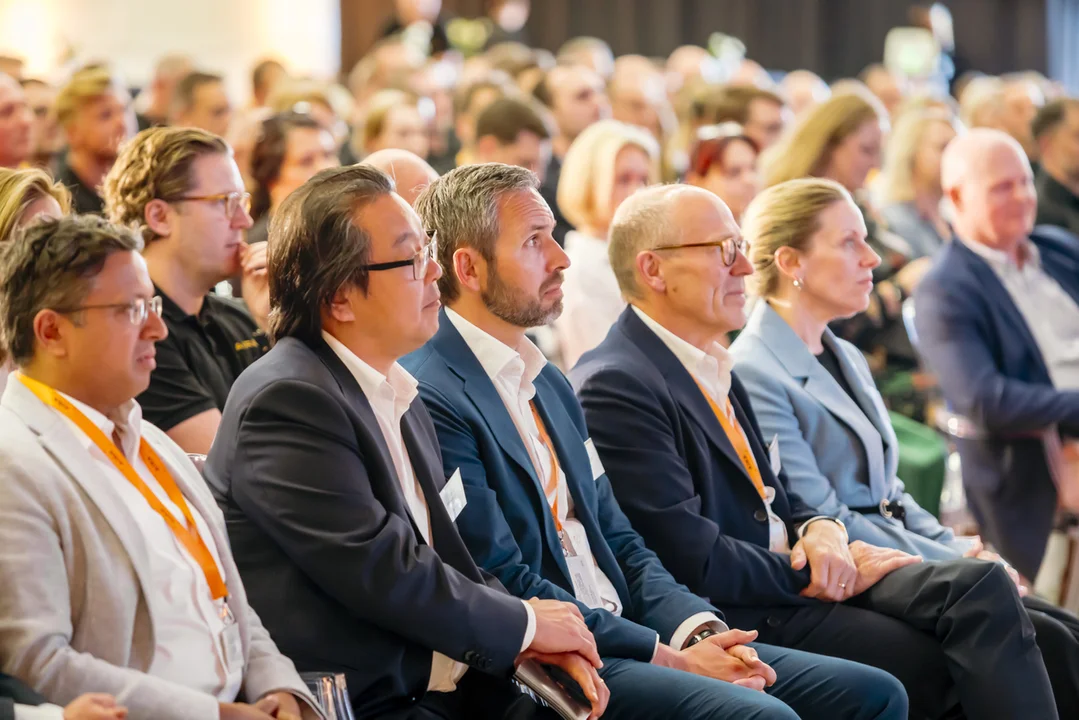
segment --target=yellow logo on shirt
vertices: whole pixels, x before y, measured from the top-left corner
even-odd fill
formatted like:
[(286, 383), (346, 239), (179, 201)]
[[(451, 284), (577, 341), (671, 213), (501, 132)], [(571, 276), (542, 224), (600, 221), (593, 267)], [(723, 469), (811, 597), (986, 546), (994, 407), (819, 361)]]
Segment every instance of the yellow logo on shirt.
[(234, 348), (237, 352), (248, 349), (256, 349), (260, 346), (257, 341), (253, 339), (248, 339), (235, 343)]

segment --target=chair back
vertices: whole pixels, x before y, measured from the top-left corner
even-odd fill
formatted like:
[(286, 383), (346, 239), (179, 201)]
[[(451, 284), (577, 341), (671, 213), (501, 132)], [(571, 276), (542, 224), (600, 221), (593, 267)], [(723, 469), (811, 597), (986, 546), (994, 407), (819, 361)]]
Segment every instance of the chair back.
[(328, 720), (356, 720), (347, 688), (346, 678), (344, 674), (313, 672), (299, 674)]

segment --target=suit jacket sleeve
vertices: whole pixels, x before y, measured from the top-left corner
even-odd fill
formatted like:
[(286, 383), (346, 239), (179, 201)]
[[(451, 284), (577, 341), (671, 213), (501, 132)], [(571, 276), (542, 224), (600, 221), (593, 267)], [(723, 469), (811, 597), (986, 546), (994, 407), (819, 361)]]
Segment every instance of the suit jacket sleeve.
[(372, 492), (364, 460), (351, 423), (340, 403), (320, 388), (298, 381), (284, 380), (270, 385), (253, 398), (237, 434), (231, 489), (235, 502), (322, 590), (356, 614), (411, 641), (463, 662), (466, 653), (494, 666), (485, 669), (496, 674), (509, 674), (519, 653), (527, 622), (527, 612), (518, 600), (470, 580), (442, 562), (433, 549), (418, 542), (409, 521), (386, 510)]
[(931, 274), (921, 282), (915, 296), (915, 319), (920, 353), (936, 376), (954, 410), (993, 434), (1005, 436), (1041, 432), (1056, 423), (1071, 435), (1079, 434), (1079, 391), (1059, 390), (1048, 385), (1033, 384), (1004, 376), (998, 369), (974, 301), (953, 287), (946, 287), (944, 278)]
[(839, 499), (831, 482), (817, 466), (813, 445), (803, 435), (792, 405), (782, 385), (765, 372), (745, 364), (739, 366), (737, 371), (751, 400), (756, 418), (765, 437), (777, 437), (781, 454), (782, 480), (788, 484), (794, 497), (809, 507), (812, 514), (837, 518), (843, 522), (851, 540), (860, 540), (873, 545), (898, 548), (913, 553), (917, 552), (906, 537), (906, 531), (900, 528), (886, 528), (876, 524), (860, 513), (853, 511)]
[(502, 511), (497, 495), (487, 483), (487, 471), (481, 459), (477, 442), (467, 423), (440, 392), (427, 383), (421, 382), (420, 393), (435, 425), (445, 469), (449, 472), (459, 468), (466, 493), (467, 503), (457, 520), (457, 525), (470, 552), (480, 566), (494, 574), (512, 595), (526, 600), (534, 597), (574, 603), (580, 610), (597, 643), (601, 656), (627, 658), (650, 662), (655, 652), (657, 632), (605, 611), (594, 610), (580, 602), (569, 592), (535, 572), (525, 562), (512, 530)]
[(129, 668), (117, 666), (71, 647), (74, 630), (62, 534), (70, 531), (57, 507), (63, 500), (52, 495), (39, 480), (40, 468), (34, 466), (33, 460), (0, 451), (0, 586), (5, 590), (0, 595), (0, 670), (24, 679), (50, 701), (62, 705), (89, 691), (112, 694), (135, 717), (152, 717), (161, 720), (203, 720), (217, 715), (218, 701), (211, 695)]
[(605, 369), (587, 379), (578, 390), (589, 430), (620, 504), (675, 578), (718, 605), (788, 604), (808, 582), (808, 573), (793, 570), (786, 558), (763, 547), (725, 535), (714, 521), (703, 516), (693, 477), (679, 451), (671, 421), (657, 399), (639, 379), (620, 369)]

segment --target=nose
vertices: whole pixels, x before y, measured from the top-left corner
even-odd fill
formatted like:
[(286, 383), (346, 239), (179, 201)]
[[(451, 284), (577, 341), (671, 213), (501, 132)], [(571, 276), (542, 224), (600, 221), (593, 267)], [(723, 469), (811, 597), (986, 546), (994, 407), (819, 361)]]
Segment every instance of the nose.
[(876, 253), (868, 243), (863, 243), (865, 251), (863, 265), (868, 268), (873, 269), (877, 268), (881, 264), (882, 260), (880, 256)]
[(547, 263), (549, 272), (564, 270), (570, 266), (571, 262), (568, 255), (560, 245), (554, 240), (553, 236), (548, 236), (547, 241)]
[(143, 325), (141, 336), (145, 339), (157, 342), (165, 339), (168, 335), (168, 330), (162, 316), (150, 310), (147, 314), (147, 318)]
[(234, 213), (232, 227), (246, 230), (253, 226), (253, 220), (248, 210), (240, 206), (237, 212)]
[(443, 269), (436, 258), (428, 261), (427, 270), (427, 283), (435, 282), (440, 279), (443, 273)]
[(735, 261), (730, 268), (730, 274), (737, 277), (744, 277), (754, 274), (754, 269), (752, 263), (747, 256), (742, 250), (738, 250), (736, 256)]

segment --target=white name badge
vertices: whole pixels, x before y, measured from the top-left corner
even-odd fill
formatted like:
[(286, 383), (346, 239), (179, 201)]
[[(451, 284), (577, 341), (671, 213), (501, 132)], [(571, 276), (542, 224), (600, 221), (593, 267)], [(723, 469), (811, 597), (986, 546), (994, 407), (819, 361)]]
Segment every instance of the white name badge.
[(590, 437), (585, 441), (584, 445), (589, 458), (594, 482), (598, 481), (599, 477), (605, 473), (604, 469), (593, 441)]
[(467, 503), (460, 470), (458, 467), (440, 492), (440, 497), (450, 517), (451, 521), (455, 521)]
[(769, 445), (769, 456), (770, 466), (774, 475), (778, 478), (781, 468), (781, 462), (778, 438), (776, 434)]

